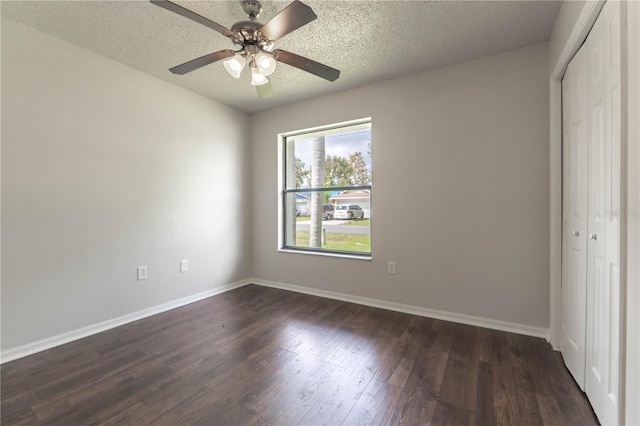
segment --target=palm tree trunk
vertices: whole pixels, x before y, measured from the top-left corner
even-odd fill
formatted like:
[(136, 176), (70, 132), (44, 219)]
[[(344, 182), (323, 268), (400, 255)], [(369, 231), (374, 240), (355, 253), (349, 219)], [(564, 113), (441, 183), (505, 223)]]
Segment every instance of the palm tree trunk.
[[(324, 198), (323, 193), (314, 191), (311, 195), (310, 239), (309, 244), (309, 248), (322, 248), (322, 214)], [(314, 139), (312, 143), (311, 185), (311, 187), (316, 188), (323, 187), (325, 182), (325, 139), (323, 135)]]
[[(286, 227), (285, 238), (286, 238), (285, 245), (290, 246), (296, 246), (296, 228), (297, 224), (296, 213), (296, 197), (294, 193), (287, 193), (284, 201), (286, 206), (285, 210), (287, 214), (284, 225)], [(295, 188), (297, 180), (295, 164), (295, 143), (287, 143), (286, 146), (287, 169), (285, 175), (287, 177), (286, 188)]]

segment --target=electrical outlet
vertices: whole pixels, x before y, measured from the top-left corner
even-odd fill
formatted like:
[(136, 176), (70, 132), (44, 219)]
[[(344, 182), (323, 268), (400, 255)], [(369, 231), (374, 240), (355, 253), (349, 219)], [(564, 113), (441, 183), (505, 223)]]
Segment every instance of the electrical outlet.
[(396, 262), (394, 261), (389, 261), (387, 264), (387, 270), (388, 274), (396, 274)]
[(146, 280), (148, 277), (148, 273), (147, 266), (141, 266), (137, 268), (137, 280)]
[(179, 270), (182, 274), (183, 273), (188, 271), (188, 260), (181, 260), (180, 262), (180, 266)]

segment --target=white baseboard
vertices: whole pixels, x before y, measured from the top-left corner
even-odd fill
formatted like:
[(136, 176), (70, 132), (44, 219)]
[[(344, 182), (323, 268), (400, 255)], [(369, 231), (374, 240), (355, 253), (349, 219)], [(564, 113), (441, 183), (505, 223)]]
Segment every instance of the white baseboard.
[(543, 338), (548, 340), (549, 336), (549, 329), (479, 317), (437, 310), (421, 307), (351, 295), (312, 288), (257, 279), (253, 279), (251, 282), (257, 285), (291, 291), (338, 300), (379, 308), (416, 315), (431, 318), (469, 325), (535, 337)]
[(21, 346), (2, 351), (0, 355), (0, 364), (8, 362), (111, 329), (141, 319), (186, 305), (250, 284), (280, 289), (338, 300), (410, 314), (502, 331), (548, 339), (549, 335), (549, 329), (449, 312), (392, 302), (294, 285), (257, 279), (247, 279), (219, 287), (139, 311), (48, 338)]
[(222, 286), (145, 309), (68, 332), (0, 352), (0, 364), (4, 363), (36, 353), (111, 329), (141, 319), (167, 311), (205, 299), (209, 297), (235, 289), (252, 283), (252, 280), (244, 280)]

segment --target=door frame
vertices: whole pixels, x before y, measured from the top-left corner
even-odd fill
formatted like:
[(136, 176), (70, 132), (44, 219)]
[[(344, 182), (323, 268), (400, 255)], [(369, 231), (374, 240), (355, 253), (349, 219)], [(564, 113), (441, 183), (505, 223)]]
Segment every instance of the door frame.
[(626, 2), (627, 8), (622, 10), (622, 23), (626, 23), (627, 63), (622, 65), (622, 82), (627, 85), (626, 93), (622, 91), (624, 107), (626, 101), (626, 110), (627, 116), (623, 115), (623, 125), (621, 136), (627, 140), (626, 179), (627, 219), (627, 234), (620, 237), (626, 238), (627, 259), (626, 292), (627, 303), (626, 317), (626, 354), (624, 366), (626, 370), (624, 381), (626, 401), (624, 420), (627, 424), (640, 424), (640, 405), (636, 403), (640, 397), (640, 335), (637, 331), (637, 325), (640, 321), (640, 313), (638, 309), (640, 305), (640, 262), (636, 261), (640, 258), (640, 121), (628, 118), (640, 116), (640, 2), (636, 1)]

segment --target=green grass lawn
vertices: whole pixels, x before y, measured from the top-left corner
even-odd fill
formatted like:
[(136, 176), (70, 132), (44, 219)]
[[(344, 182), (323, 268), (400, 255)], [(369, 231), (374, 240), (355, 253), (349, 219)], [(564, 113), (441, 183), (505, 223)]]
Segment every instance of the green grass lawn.
[[(342, 224), (344, 225), (365, 226), (370, 226), (370, 219), (366, 218), (365, 219), (359, 220), (351, 220), (346, 223)], [(310, 221), (310, 216), (297, 216), (296, 218), (296, 222), (305, 222)]]
[[(339, 234), (333, 233), (326, 233), (326, 244), (322, 247), (325, 249), (346, 251), (359, 252), (371, 252), (371, 242), (370, 235)], [(299, 247), (309, 247), (309, 232), (296, 232), (296, 245)]]
[(370, 219), (366, 218), (365, 219), (357, 220), (350, 220), (346, 225), (365, 226), (370, 226)]

